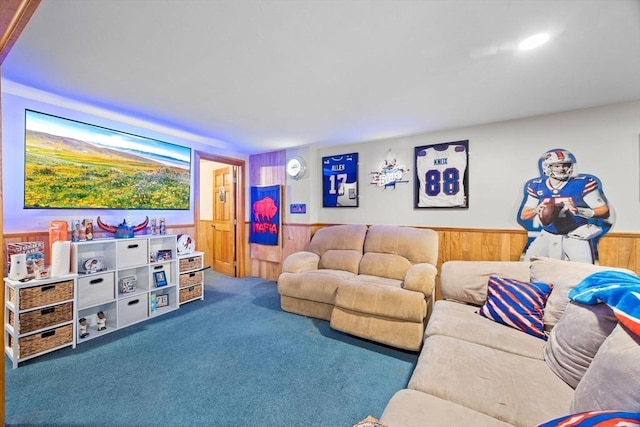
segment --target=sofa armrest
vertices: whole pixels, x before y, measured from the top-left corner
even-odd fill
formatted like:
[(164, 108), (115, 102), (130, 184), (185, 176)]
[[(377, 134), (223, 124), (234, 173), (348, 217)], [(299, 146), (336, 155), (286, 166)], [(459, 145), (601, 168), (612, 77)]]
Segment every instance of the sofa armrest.
[(319, 264), (320, 256), (312, 252), (304, 251), (300, 251), (290, 255), (284, 260), (282, 268), (282, 272), (298, 273), (300, 272), (318, 269)]
[(410, 267), (407, 271), (403, 285), (404, 289), (420, 292), (426, 296), (424, 297), (431, 297), (434, 289), (437, 272), (437, 269), (434, 265), (426, 263), (418, 263)]

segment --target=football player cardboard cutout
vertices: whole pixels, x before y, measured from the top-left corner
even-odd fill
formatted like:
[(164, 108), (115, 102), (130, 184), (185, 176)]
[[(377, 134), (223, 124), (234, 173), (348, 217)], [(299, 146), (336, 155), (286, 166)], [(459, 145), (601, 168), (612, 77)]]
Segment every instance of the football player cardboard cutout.
[(594, 175), (576, 173), (575, 166), (577, 162), (575, 156), (567, 150), (558, 148), (543, 153), (538, 162), (540, 176), (529, 180), (524, 187), (524, 195), (517, 220), (528, 232), (528, 240), (523, 255), (523, 260), (528, 260), (535, 255), (578, 262), (597, 263), (597, 243), (612, 227), (614, 220), (614, 213), (604, 194), (600, 180)]

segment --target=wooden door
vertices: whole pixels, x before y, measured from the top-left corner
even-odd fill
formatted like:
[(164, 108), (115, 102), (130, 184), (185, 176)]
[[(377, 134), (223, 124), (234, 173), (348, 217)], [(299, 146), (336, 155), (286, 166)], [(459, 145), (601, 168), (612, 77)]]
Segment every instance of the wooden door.
[(236, 199), (235, 183), (236, 181), (235, 176), (237, 168), (234, 166), (229, 166), (213, 171), (213, 189), (214, 193), (213, 202), (213, 269), (218, 272), (232, 277), (236, 277), (236, 257), (235, 238), (236, 228), (235, 207)]

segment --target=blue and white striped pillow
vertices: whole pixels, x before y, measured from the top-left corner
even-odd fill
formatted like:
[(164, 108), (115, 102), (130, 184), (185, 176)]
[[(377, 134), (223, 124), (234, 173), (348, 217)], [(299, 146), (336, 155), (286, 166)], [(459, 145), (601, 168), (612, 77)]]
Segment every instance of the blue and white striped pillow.
[(640, 426), (640, 413), (616, 411), (611, 410), (609, 411), (596, 411), (574, 414), (562, 417), (543, 423), (537, 425), (536, 427), (600, 427), (623, 426), (627, 427)]
[(487, 300), (477, 313), (491, 320), (516, 328), (536, 337), (547, 340), (544, 330), (543, 316), (545, 304), (553, 286), (549, 284), (538, 282), (524, 282), (512, 279), (495, 276), (490, 276), (487, 291)]

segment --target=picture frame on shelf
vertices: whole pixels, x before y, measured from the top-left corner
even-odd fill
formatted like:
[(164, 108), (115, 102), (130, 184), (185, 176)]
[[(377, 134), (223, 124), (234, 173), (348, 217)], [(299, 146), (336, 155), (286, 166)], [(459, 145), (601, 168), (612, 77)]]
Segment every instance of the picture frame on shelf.
[(167, 283), (166, 274), (164, 270), (162, 270), (153, 273), (155, 287), (162, 287), (167, 285)]
[(158, 295), (156, 300), (158, 308), (168, 306), (169, 304), (169, 295), (167, 294), (161, 294), (163, 295)]
[(162, 250), (158, 250), (156, 256), (156, 261), (162, 261), (169, 260), (173, 259), (173, 251), (170, 249), (164, 249)]
[(136, 291), (137, 285), (137, 278), (134, 274), (129, 276), (123, 277), (119, 279), (119, 290), (121, 294), (126, 294), (131, 293)]

